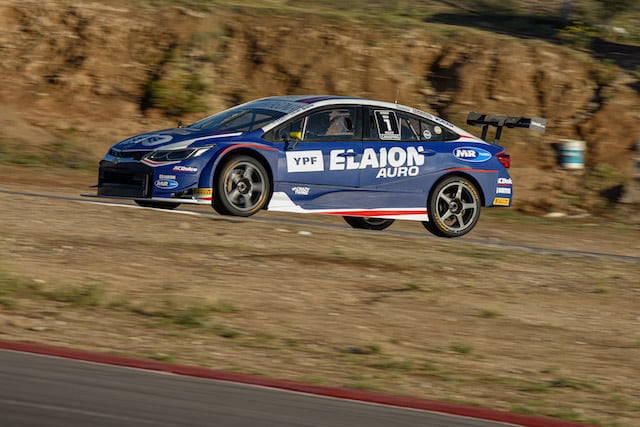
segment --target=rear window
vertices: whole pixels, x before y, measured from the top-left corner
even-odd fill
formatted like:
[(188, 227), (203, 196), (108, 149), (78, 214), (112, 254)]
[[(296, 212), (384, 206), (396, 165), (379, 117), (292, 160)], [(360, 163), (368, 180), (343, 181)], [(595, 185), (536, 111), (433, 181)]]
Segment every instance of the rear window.
[(370, 137), (372, 140), (391, 141), (447, 141), (459, 139), (459, 135), (447, 128), (437, 123), (410, 114), (389, 110), (372, 110), (370, 114)]

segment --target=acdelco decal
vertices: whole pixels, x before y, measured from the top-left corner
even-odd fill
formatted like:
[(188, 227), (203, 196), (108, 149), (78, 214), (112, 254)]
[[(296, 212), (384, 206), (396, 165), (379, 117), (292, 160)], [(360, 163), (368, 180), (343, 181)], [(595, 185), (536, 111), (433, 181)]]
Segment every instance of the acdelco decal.
[(453, 154), (458, 159), (469, 162), (483, 162), (488, 160), (492, 157), (491, 153), (485, 150), (480, 148), (470, 147), (462, 147), (454, 149)]
[(175, 172), (195, 173), (198, 172), (198, 168), (195, 167), (178, 165), (173, 167), (172, 171)]

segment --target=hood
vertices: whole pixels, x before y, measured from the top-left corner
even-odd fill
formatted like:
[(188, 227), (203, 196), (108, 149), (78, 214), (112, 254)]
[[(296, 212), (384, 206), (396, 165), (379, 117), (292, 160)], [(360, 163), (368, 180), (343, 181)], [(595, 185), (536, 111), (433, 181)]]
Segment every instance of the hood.
[(150, 151), (159, 149), (168, 150), (172, 150), (184, 148), (192, 146), (195, 147), (210, 144), (222, 138), (230, 138), (242, 136), (243, 132), (220, 132), (208, 130), (189, 128), (172, 128), (163, 130), (140, 134), (121, 141), (115, 144), (112, 148), (121, 151)]

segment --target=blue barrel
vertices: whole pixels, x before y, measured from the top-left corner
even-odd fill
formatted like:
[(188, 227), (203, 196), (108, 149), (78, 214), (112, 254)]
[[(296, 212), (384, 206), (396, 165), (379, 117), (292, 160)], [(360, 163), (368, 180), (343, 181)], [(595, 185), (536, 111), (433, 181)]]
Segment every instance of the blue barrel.
[(566, 139), (562, 139), (559, 144), (559, 161), (561, 166), (566, 169), (584, 169), (584, 158), (586, 146), (586, 141)]

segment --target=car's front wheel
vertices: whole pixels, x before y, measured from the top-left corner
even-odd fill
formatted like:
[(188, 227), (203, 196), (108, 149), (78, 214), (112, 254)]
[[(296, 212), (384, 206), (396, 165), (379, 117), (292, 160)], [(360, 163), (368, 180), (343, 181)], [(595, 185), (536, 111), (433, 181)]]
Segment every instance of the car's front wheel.
[(163, 202), (153, 201), (149, 201), (135, 200), (134, 202), (140, 206), (143, 207), (162, 209), (171, 210), (175, 209), (180, 205), (179, 203)]
[(437, 184), (432, 193), (428, 203), (429, 221), (422, 222), (425, 228), (434, 234), (443, 237), (456, 237), (464, 235), (473, 229), (479, 219), (481, 206), (481, 198), (474, 184), (463, 177), (454, 176), (446, 179)]
[(389, 227), (394, 221), (393, 219), (388, 219), (369, 217), (363, 217), (343, 216), (344, 219), (351, 227), (359, 229), (383, 230)]
[(250, 156), (240, 155), (232, 157), (223, 165), (217, 181), (214, 185), (215, 189), (213, 207), (219, 214), (248, 217), (256, 213), (265, 206), (269, 196), (271, 187), (269, 175), (264, 166), (256, 159)]

